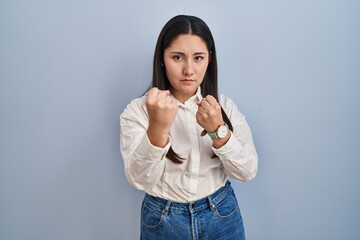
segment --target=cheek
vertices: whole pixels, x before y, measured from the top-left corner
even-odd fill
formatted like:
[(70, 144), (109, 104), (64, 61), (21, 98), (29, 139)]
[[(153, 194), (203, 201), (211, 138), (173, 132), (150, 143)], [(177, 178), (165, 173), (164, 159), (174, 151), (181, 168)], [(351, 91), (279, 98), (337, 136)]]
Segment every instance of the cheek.
[(205, 75), (208, 67), (208, 65), (204, 65), (206, 66), (202, 66), (200, 70), (201, 75)]
[(166, 74), (167, 78), (171, 85), (173, 85), (174, 81), (175, 77), (176, 78), (174, 74), (171, 70), (166, 70)]
[(172, 64), (167, 64), (166, 67), (165, 72), (166, 70), (166, 74), (168, 77), (169, 79), (172, 76), (177, 76), (179, 74), (179, 70), (177, 66)]

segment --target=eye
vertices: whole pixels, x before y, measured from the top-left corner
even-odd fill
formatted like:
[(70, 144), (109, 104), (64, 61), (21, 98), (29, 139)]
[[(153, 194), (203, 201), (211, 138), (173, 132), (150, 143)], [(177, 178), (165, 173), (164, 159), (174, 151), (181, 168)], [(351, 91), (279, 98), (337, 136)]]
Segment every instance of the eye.
[(195, 62), (196, 60), (197, 62), (202, 60), (205, 58), (202, 56), (196, 56), (195, 58)]
[(180, 61), (183, 60), (182, 56), (178, 55), (174, 55), (172, 58), (176, 61)]

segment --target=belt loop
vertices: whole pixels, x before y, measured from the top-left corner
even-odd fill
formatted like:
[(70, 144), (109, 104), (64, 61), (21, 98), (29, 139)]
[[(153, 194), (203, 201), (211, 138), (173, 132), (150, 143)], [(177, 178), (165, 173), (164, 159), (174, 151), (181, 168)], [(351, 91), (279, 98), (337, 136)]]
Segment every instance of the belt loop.
[(163, 211), (163, 215), (167, 216), (168, 214), (171, 202), (172, 201), (167, 201), (165, 208)]
[(211, 211), (215, 211), (215, 205), (212, 201), (210, 196), (206, 197), (208, 198), (208, 200)]

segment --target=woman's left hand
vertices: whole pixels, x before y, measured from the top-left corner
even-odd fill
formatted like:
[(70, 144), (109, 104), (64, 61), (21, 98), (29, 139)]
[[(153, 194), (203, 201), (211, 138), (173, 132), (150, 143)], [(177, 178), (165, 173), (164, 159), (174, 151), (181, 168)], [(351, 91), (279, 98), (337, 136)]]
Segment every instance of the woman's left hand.
[(214, 97), (210, 95), (208, 95), (196, 104), (198, 104), (198, 110), (196, 114), (196, 119), (199, 125), (209, 132), (214, 132), (217, 130), (220, 125), (224, 124), (224, 123), (221, 112), (221, 107), (220, 105)]

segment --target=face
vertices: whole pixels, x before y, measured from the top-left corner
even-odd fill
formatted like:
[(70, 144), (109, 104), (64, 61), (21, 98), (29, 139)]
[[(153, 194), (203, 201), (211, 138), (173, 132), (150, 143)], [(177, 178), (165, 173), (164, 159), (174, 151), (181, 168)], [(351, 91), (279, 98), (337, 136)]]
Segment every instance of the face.
[(180, 101), (184, 102), (196, 93), (199, 86), (203, 81), (210, 59), (209, 52), (205, 43), (199, 36), (187, 34), (183, 34), (175, 38), (168, 48), (165, 49), (164, 54), (164, 63), (167, 77), (170, 83), (170, 90), (173, 96)]

